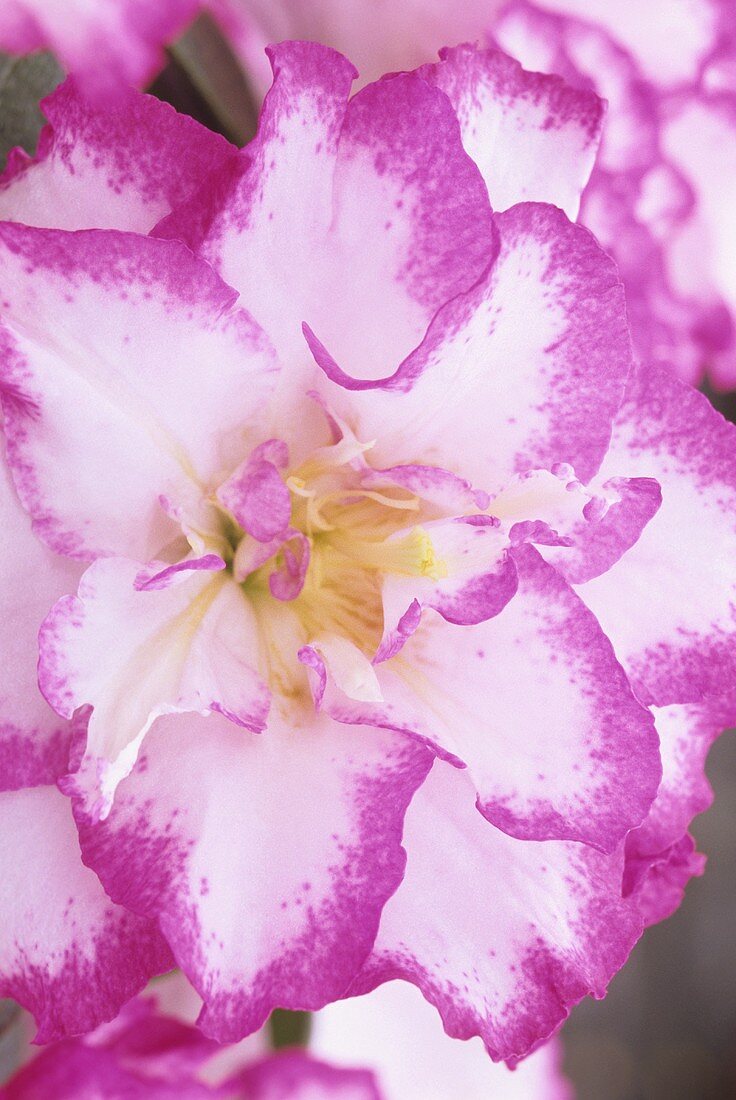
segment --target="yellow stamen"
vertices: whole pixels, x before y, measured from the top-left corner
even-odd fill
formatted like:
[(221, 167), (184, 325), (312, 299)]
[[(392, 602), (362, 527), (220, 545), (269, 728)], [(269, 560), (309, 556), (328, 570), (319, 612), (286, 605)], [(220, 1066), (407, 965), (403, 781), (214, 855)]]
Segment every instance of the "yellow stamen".
[(434, 580), (440, 580), (448, 575), (447, 564), (436, 557), (430, 537), (424, 528), (416, 526), (405, 537), (388, 539), (380, 542), (374, 542), (340, 534), (331, 536), (329, 541), (333, 547), (365, 568), (406, 576), (428, 577)]

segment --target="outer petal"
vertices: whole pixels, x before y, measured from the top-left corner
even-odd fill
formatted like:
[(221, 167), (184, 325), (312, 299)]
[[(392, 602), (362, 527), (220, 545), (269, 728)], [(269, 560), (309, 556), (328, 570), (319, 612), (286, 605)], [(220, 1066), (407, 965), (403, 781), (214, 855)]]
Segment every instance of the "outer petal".
[(47, 120), (35, 159), (18, 150), (11, 154), (10, 166), (0, 181), (0, 219), (59, 229), (108, 228), (146, 233), (174, 207), (189, 198), (207, 179), (211, 172), (221, 170), (236, 152), (228, 142), (154, 97), (121, 90), (119, 103), (107, 104), (104, 110), (80, 94), (76, 80), (70, 78), (42, 103)]
[[(642, 925), (633, 907), (620, 899), (621, 855), (604, 856), (585, 846), (551, 841), (539, 845), (513, 839), (488, 825), (472, 808), (472, 790), (464, 774), (438, 762), (413, 800), (406, 817), (404, 837), (408, 854), (406, 875), (397, 893), (386, 903), (373, 955), (350, 991), (359, 994), (398, 976), (413, 982), (438, 1009), (448, 1034), (459, 1039), (480, 1034), (494, 1060), (523, 1057), (562, 1022), (573, 1004), (590, 992), (599, 998), (637, 940)], [(496, 889), (490, 893), (486, 884), (492, 879)]]
[(518, 62), (500, 52), (463, 46), (441, 51), (442, 63), (420, 69), (424, 78), (436, 84), (448, 95), (458, 115), (464, 147), (482, 172), (494, 208), (502, 211), (522, 201), (546, 202), (559, 207), (573, 220), (577, 217), (581, 195), (593, 167), (603, 121), (604, 103), (593, 92), (575, 89), (558, 77), (524, 71)]
[[(677, 705), (653, 709), (659, 734), (663, 767), (663, 778), (651, 809), (641, 826), (630, 833), (626, 842), (627, 868), (624, 884), (627, 892), (639, 887), (644, 874), (661, 864), (676, 865), (681, 867), (690, 865), (693, 846), (686, 834), (695, 816), (705, 811), (712, 802), (712, 790), (705, 774), (705, 763), (708, 752), (715, 739), (736, 720), (736, 701), (732, 698), (712, 701), (707, 705)], [(671, 887), (665, 880), (665, 894)], [(655, 893), (651, 885), (648, 892)]]
[(675, 912), (683, 900), (685, 889), (692, 878), (704, 874), (706, 857), (696, 851), (693, 838), (687, 834), (672, 846), (656, 856), (639, 856), (633, 852), (627, 856), (624, 878), (625, 892), (631, 892), (631, 900), (636, 906), (646, 927), (665, 920)]
[(339, 356), (375, 375), (388, 372), (418, 344), (436, 310), (451, 296), (470, 287), (493, 259), (497, 245), (487, 194), (477, 169), (463, 150), (456, 117), (444, 94), (410, 73), (369, 86), (347, 103), (354, 70), (343, 57), (313, 43), (287, 43), (271, 51), (275, 82), (265, 102), (257, 138), (242, 154), (238, 169), (221, 178), (219, 190), (205, 194), (158, 227), (157, 233), (181, 237), (199, 251), (242, 295), (253, 315), (273, 338), (282, 361), (289, 363), (289, 389), (313, 373), (301, 336), (301, 322), (308, 322)]
[(175, 711), (219, 712), (255, 732), (264, 728), (271, 695), (254, 670), (259, 664), (257, 630), (250, 607), (240, 588), (223, 573), (224, 563), (215, 557), (203, 570), (196, 559), (155, 575), (142, 590), (135, 590), (141, 567), (123, 559), (102, 559), (93, 564), (82, 577), (78, 597), (68, 596), (59, 601), (45, 620), (40, 633), (39, 683), (49, 703), (67, 718), (79, 707), (91, 705), (81, 786), (92, 783), (90, 808), (102, 814), (108, 810), (117, 782), (131, 771), (145, 734), (158, 715)]
[(144, 85), (163, 63), (163, 44), (174, 37), (193, 16), (200, 5), (199, 0), (157, 0), (154, 5), (145, 0), (100, 0), (92, 6), (85, 0), (6, 0), (0, 13), (0, 47), (13, 52), (29, 52), (39, 49), (52, 49), (69, 70), (78, 71), (82, 76), (86, 92), (93, 97), (103, 96), (115, 99), (126, 84)]
[(67, 770), (71, 725), (52, 712), (37, 687), (38, 629), (43, 618), (58, 597), (76, 585), (80, 571), (79, 566), (50, 552), (32, 536), (28, 519), (18, 501), (3, 459), (0, 471), (0, 553), (3, 564), (2, 602), (1, 607), (3, 671), (0, 683), (0, 791), (50, 783)]
[(435, 1012), (412, 986), (402, 982), (388, 982), (367, 996), (339, 1001), (326, 1007), (315, 1017), (311, 1046), (317, 1054), (336, 1064), (351, 1064), (356, 1060), (373, 1067), (378, 1077), (384, 1100), (447, 1100), (451, 1097), (474, 1100), (573, 1100), (572, 1088), (561, 1073), (561, 1046), (555, 1039), (527, 1058), (514, 1071), (492, 1062), (479, 1038), (463, 1043), (449, 1040), (443, 1033)]
[(581, 587), (580, 595), (595, 612), (643, 701), (659, 706), (698, 701), (730, 691), (736, 671), (736, 646), (734, 640), (736, 593), (733, 565), (736, 536), (736, 429), (716, 412), (706, 398), (677, 381), (667, 368), (642, 368), (632, 380), (615, 428), (611, 449), (601, 474), (623, 469), (632, 474), (656, 477), (662, 487), (662, 505), (637, 542), (610, 571)]
[(255, 738), (217, 716), (161, 718), (147, 737), (145, 753), (134, 773), (120, 785), (112, 812), (102, 825), (80, 821), (83, 852), (112, 896), (138, 912), (157, 917), (177, 959), (205, 1001), (202, 1028), (222, 1041), (238, 1039), (260, 1026), (274, 1006), (314, 1009), (342, 994), (371, 947), (382, 906), (400, 881), (405, 861), (400, 843), (404, 808), (429, 767), (426, 754), (397, 737), (367, 730), (347, 731), (324, 718), (292, 726), (275, 713), (268, 731)]
[(398, 661), (375, 667), (382, 701), (357, 702), (329, 684), (322, 705), (337, 720), (391, 727), (427, 741), (449, 760), (466, 764), (478, 791), (478, 808), (497, 827), (524, 840), (575, 839), (611, 852), (631, 828), (641, 823), (654, 798), (661, 776), (657, 737), (650, 713), (636, 702), (624, 674), (595, 619), (553, 568), (545, 564), (532, 547), (513, 551), (519, 574), (519, 591), (498, 616), (476, 626), (458, 629), (430, 621), (407, 642)]
[(103, 891), (95, 875), (82, 864), (68, 801), (53, 787), (0, 794), (0, 836), (2, 840), (2, 869), (0, 884), (3, 919), (0, 935), (0, 992), (17, 1000), (37, 1018), (39, 1043), (86, 1031), (115, 1016), (123, 1003), (142, 988), (150, 976), (172, 966), (170, 954), (151, 922), (115, 906)]
[(9, 460), (21, 500), (34, 519), (36, 533), (56, 551), (82, 559), (115, 552), (143, 561), (154, 558), (177, 531), (158, 504), (161, 493), (177, 501), (201, 490), (215, 474), (242, 458), (240, 436), (270, 389), (273, 358), (262, 334), (243, 311), (232, 308), (233, 292), (181, 245), (112, 231), (65, 233), (7, 224), (0, 225), (0, 309), (7, 329), (0, 331), (0, 376)]
[[(330, 378), (351, 390), (371, 390), (349, 401), (353, 424), (359, 438), (379, 440), (371, 455), (377, 463), (422, 462), (452, 468), (462, 454), (464, 478), (493, 493), (501, 489), (515, 472), (567, 462), (584, 482), (596, 472), (608, 445), (611, 424), (622, 395), (631, 359), (622, 290), (614, 267), (586, 231), (570, 224), (561, 212), (546, 205), (522, 204), (496, 217), (501, 233), (501, 252), (487, 279), (439, 312), (422, 345), (404, 361), (392, 377), (375, 382), (349, 377), (308, 333), (313, 353)], [(340, 409), (339, 393), (331, 391), (328, 399)]]

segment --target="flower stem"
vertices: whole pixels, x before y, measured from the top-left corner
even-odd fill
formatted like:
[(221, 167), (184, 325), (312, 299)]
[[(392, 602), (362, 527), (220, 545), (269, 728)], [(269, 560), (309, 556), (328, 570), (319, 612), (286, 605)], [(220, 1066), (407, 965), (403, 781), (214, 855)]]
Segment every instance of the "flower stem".
[(275, 1009), (268, 1023), (272, 1048), (278, 1050), (290, 1047), (304, 1047), (308, 1045), (311, 1029), (311, 1013), (303, 1011), (289, 1011), (282, 1009)]

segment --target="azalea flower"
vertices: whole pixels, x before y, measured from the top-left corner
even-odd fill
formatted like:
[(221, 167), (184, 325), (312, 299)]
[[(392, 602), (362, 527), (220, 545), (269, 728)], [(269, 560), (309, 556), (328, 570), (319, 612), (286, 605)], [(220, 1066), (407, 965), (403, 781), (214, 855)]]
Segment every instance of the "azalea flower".
[(79, 72), (88, 95), (115, 98), (120, 89), (128, 85), (142, 86), (149, 82), (163, 65), (163, 46), (174, 38), (194, 17), (200, 7), (199, 0), (113, 0), (96, 0), (91, 4), (86, 0), (5, 0), (0, 11), (0, 48), (13, 53), (28, 53), (41, 49), (51, 49), (69, 71)]
[(732, 258), (736, 240), (736, 222), (723, 181), (736, 173), (735, 6), (731, 0), (700, 0), (637, 5), (567, 0), (543, 0), (539, 5), (515, 0), (503, 9), (493, 32), (499, 43), (528, 66), (559, 73), (576, 86), (593, 87), (609, 101), (609, 115), (598, 163), (584, 198), (581, 219), (617, 259), (627, 290), (635, 346), (641, 355), (671, 362), (686, 380), (699, 383), (705, 371), (718, 388), (736, 387), (736, 294)]
[[(407, 1017), (399, 986), (332, 1007), (328, 1018), (317, 1017), (318, 1032), (307, 1051), (297, 1048), (270, 1052), (265, 1031), (230, 1047), (222, 1047), (193, 1027), (177, 997), (179, 984), (175, 976), (156, 985), (155, 996), (132, 1000), (112, 1023), (101, 1026), (85, 1038), (62, 1041), (41, 1051), (25, 1050), (28, 1063), (8, 1081), (2, 1091), (6, 1100), (90, 1100), (96, 1096), (108, 1100), (207, 1100), (214, 1097), (224, 1100), (365, 1100), (440, 1100), (460, 1092), (469, 1100), (491, 1094), (498, 1100), (570, 1100), (573, 1092), (559, 1069), (560, 1049), (555, 1040), (534, 1054), (516, 1072), (490, 1062), (480, 1044), (477, 1049), (449, 1042), (419, 997)], [(437, 1062), (438, 1039), (446, 1057), (441, 1066)], [(367, 1068), (356, 1068), (356, 1062), (365, 1055)], [(412, 1055), (411, 1073), (407, 1073), (407, 1053)], [(357, 1058), (349, 1053), (353, 1043), (360, 1053)], [(435, 1029), (415, 1026), (417, 1019)], [(386, 1032), (389, 1019), (396, 1030)]]
[[(137, 231), (166, 195), (147, 151), (147, 99), (130, 127), (138, 149), (114, 211), (94, 162), (113, 163), (124, 133), (113, 129), (108, 146), (90, 119), (56, 117), (40, 160), (9, 181), (5, 217), (38, 188), (60, 187), (77, 210), (74, 232), (37, 226), (0, 224), (3, 404), (8, 465), (19, 500), (7, 486), (7, 646), (19, 670), (6, 705), (9, 771), (3, 776), (4, 837), (26, 830), (3, 875), (2, 988), (39, 1016), (42, 1039), (90, 1029), (175, 960), (203, 998), (202, 1030), (226, 1042), (258, 1029), (275, 1006), (312, 1009), (401, 976), (419, 987), (453, 1037), (481, 1036), (493, 1058), (517, 1060), (549, 1035), (585, 993), (601, 994), (646, 924), (671, 910), (700, 862), (685, 834), (708, 797), (701, 765), (708, 744), (732, 713), (734, 429), (665, 370), (632, 365), (623, 293), (614, 265), (587, 231), (569, 222), (592, 165), (601, 103), (492, 52), (452, 51), (439, 66), (381, 81), (349, 99), (353, 66), (329, 49), (293, 42), (274, 51), (275, 78), (254, 143), (237, 155), (228, 150), (148, 238), (124, 225), (128, 202)], [(76, 134), (93, 167), (78, 174), (53, 149)], [(462, 132), (490, 151), (477, 166), (462, 147)], [(119, 227), (89, 230), (99, 200)], [(30, 642), (39, 625), (39, 697)], [(156, 197), (142, 223), (141, 190)]]
[[(50, 1046), (31, 1059), (2, 1089), (5, 1100), (95, 1100), (233, 1100), (307, 1100), (311, 1097), (333, 1097), (337, 1100), (384, 1100), (371, 1070), (334, 1067), (298, 1050), (257, 1054), (250, 1049), (229, 1052), (181, 1020), (157, 1011), (155, 998), (140, 998), (131, 1002), (114, 1022), (102, 1026), (83, 1039), (70, 1039)], [(222, 1074), (223, 1058), (228, 1071)], [(545, 1092), (540, 1092), (540, 1100), (546, 1100)]]
[(326, 43), (345, 52), (357, 63), (363, 82), (434, 59), (439, 48), (465, 41), (495, 41), (531, 69), (560, 73), (573, 87), (594, 88), (609, 101), (609, 114), (600, 159), (584, 198), (581, 218), (617, 260), (626, 285), (635, 346), (642, 358), (669, 361), (687, 381), (698, 383), (706, 371), (717, 388), (736, 385), (735, 291), (731, 262), (736, 230), (728, 195), (719, 182), (736, 171), (736, 106), (734, 84), (734, 0), (685, 0), (637, 9), (635, 5), (583, 0), (510, 0), (464, 0), (449, 6), (434, 0), (410, 0), (366, 6), (365, 0), (168, 0), (153, 6), (139, 0), (105, 0), (90, 11), (86, 3), (69, 19), (69, 4), (37, 0), (9, 0), (0, 14), (0, 47), (16, 52), (51, 47), (94, 98), (123, 99), (126, 84), (144, 85), (163, 64), (162, 45), (180, 33), (202, 9), (215, 20), (243, 64), (259, 98), (271, 84), (265, 46), (280, 39), (299, 38)]

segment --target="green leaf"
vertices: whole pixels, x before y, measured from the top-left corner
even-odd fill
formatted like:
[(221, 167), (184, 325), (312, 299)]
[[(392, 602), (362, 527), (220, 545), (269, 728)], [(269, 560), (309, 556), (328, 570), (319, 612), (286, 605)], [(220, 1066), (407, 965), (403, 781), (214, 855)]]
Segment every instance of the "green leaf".
[(4, 166), (9, 151), (18, 144), (32, 154), (35, 150), (39, 134), (44, 122), (39, 106), (39, 101), (53, 90), (63, 77), (63, 73), (54, 57), (48, 53), (38, 53), (24, 57), (9, 56), (0, 53), (0, 166)]

